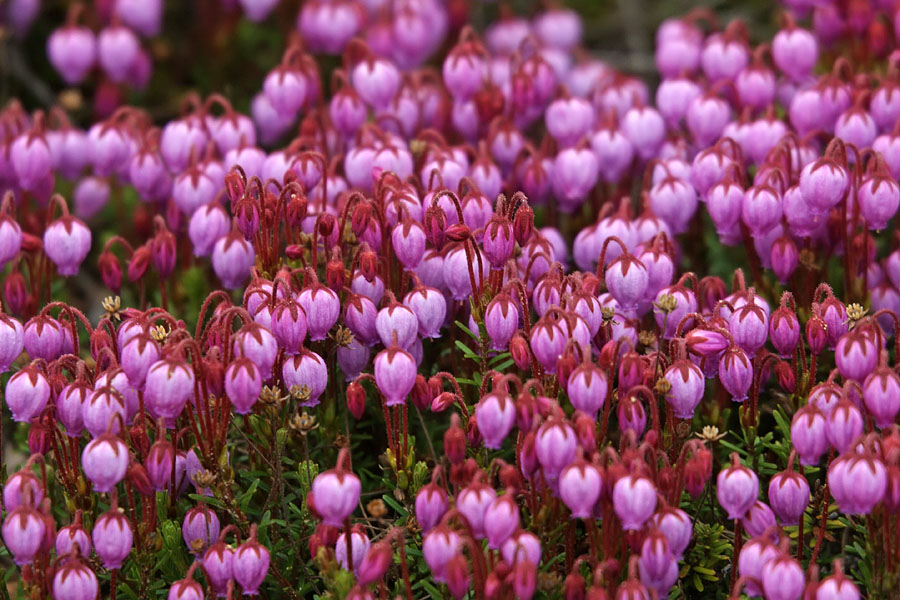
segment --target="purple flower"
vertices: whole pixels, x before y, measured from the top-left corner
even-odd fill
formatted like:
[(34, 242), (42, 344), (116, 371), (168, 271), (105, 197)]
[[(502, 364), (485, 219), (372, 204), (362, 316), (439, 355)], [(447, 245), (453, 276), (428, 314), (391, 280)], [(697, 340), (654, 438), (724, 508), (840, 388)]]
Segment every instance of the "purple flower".
[(306, 406), (316, 406), (327, 385), (328, 377), (328, 370), (324, 360), (317, 354), (304, 348), (297, 354), (287, 357), (282, 367), (282, 376), (285, 385), (289, 391), (296, 389), (307, 392), (301, 405)]
[(340, 302), (336, 293), (315, 281), (301, 292), (297, 299), (304, 310), (306, 315), (308, 332), (311, 341), (322, 341), (337, 321), (340, 314)]
[(878, 427), (884, 429), (892, 426), (900, 409), (900, 378), (893, 369), (885, 366), (879, 366), (865, 380), (862, 387), (862, 395), (865, 405)]
[(770, 481), (768, 489), (768, 497), (773, 510), (783, 525), (796, 525), (808, 506), (810, 498), (810, 489), (805, 477), (801, 474), (793, 471), (791, 463), (787, 470), (775, 474)]
[(188, 228), (188, 234), (193, 246), (193, 254), (200, 257), (210, 255), (217, 241), (227, 235), (231, 229), (231, 220), (223, 207), (217, 202), (211, 202), (197, 208), (191, 215)]
[(885, 467), (881, 460), (869, 455), (842, 455), (829, 466), (827, 477), (828, 484), (841, 511), (851, 515), (868, 515), (884, 497), (887, 489), (887, 476)]
[(581, 519), (591, 518), (594, 506), (600, 498), (604, 487), (604, 482), (601, 472), (593, 465), (581, 459), (577, 460), (564, 469), (560, 475), (558, 484), (560, 497), (572, 513), (572, 518)]
[(759, 483), (757, 475), (750, 469), (740, 464), (737, 453), (731, 453), (732, 464), (720, 472), (717, 479), (717, 495), (720, 505), (727, 511), (729, 519), (739, 519), (744, 517), (756, 501), (759, 491)]
[(132, 548), (133, 538), (131, 527), (125, 514), (114, 505), (111, 509), (99, 517), (95, 523), (92, 532), (94, 550), (106, 569), (118, 569), (130, 553)]
[(627, 531), (639, 530), (643, 525), (654, 513), (657, 503), (657, 489), (650, 480), (638, 475), (628, 475), (619, 479), (614, 485), (612, 498), (614, 510), (621, 521), (623, 529)]
[(92, 549), (92, 544), (90, 538), (82, 525), (82, 514), (80, 510), (76, 512), (73, 523), (59, 530), (55, 542), (55, 548), (58, 556), (63, 557), (75, 552), (84, 557), (90, 556)]
[(217, 597), (225, 597), (227, 593), (228, 582), (233, 579), (233, 568), (234, 550), (223, 541), (219, 540), (208, 549), (204, 555), (202, 561), (202, 567), (209, 583)]
[(97, 47), (99, 61), (107, 75), (113, 82), (121, 82), (127, 79), (129, 72), (138, 56), (140, 51), (140, 44), (134, 33), (126, 27), (118, 25), (110, 25), (102, 30), (98, 36), (98, 43)]
[(433, 578), (438, 584), (447, 582), (445, 571), (448, 562), (457, 552), (461, 542), (458, 534), (442, 524), (428, 532), (423, 538), (422, 549), (423, 555), (432, 573)]
[(84, 427), (88, 430), (92, 437), (96, 438), (107, 432), (117, 435), (123, 430), (128, 416), (124, 398), (120, 392), (110, 385), (100, 385), (91, 394), (83, 405), (83, 411), (82, 416)]
[(686, 419), (692, 418), (694, 411), (701, 401), (705, 390), (705, 383), (703, 375), (699, 368), (688, 360), (684, 359), (679, 359), (668, 368), (663, 376), (670, 384), (670, 388), (666, 395), (666, 400), (672, 407), (676, 417)]
[(361, 490), (361, 483), (359, 478), (351, 472), (345, 469), (344, 464), (348, 459), (349, 455), (346, 450), (342, 450), (338, 458), (338, 463), (336, 467), (318, 475), (313, 481), (311, 493), (314, 500), (315, 511), (322, 517), (323, 524), (335, 527), (343, 527), (345, 519), (349, 518), (358, 503)]
[(49, 400), (50, 394), (50, 387), (46, 378), (33, 363), (19, 371), (8, 380), (5, 390), (4, 397), (12, 413), (14, 420), (18, 422), (27, 422), (40, 415)]
[(826, 423), (825, 431), (829, 442), (838, 452), (843, 453), (850, 449), (858, 437), (862, 434), (864, 427), (864, 419), (861, 411), (851, 400), (844, 398), (829, 412), (825, 419)]
[[(371, 545), (370, 540), (363, 531), (354, 529), (350, 532), (350, 553), (354, 570), (358, 570)], [(347, 539), (347, 533), (346, 532), (338, 536), (335, 546), (335, 557), (339, 565), (346, 570), (349, 570)]]
[(415, 504), (415, 514), (423, 532), (427, 532), (437, 525), (437, 524), (449, 508), (449, 501), (446, 493), (443, 488), (434, 481), (422, 487), (416, 495)]
[(545, 475), (549, 480), (556, 480), (564, 468), (570, 464), (575, 459), (577, 448), (577, 441), (574, 430), (567, 422), (559, 418), (551, 418), (539, 428), (535, 444), (536, 454)]
[(223, 286), (229, 289), (239, 288), (248, 277), (255, 260), (255, 253), (251, 244), (245, 240), (242, 234), (235, 228), (229, 234), (221, 238), (214, 244), (212, 254), (212, 262), (214, 270), (222, 282)]
[(412, 310), (416, 317), (418, 324), (418, 335), (422, 338), (436, 339), (441, 336), (440, 330), (445, 321), (447, 309), (445, 296), (435, 288), (419, 285), (404, 296), (404, 304)]
[(124, 479), (129, 463), (129, 456), (127, 448), (122, 440), (111, 434), (102, 434), (88, 443), (82, 453), (81, 462), (85, 475), (93, 484), (94, 492), (110, 492), (118, 483)]
[(747, 398), (747, 394), (753, 381), (754, 370), (751, 362), (744, 350), (736, 346), (731, 346), (724, 352), (719, 360), (718, 375), (723, 386), (731, 395), (733, 401), (741, 402)]
[(606, 373), (592, 362), (583, 362), (572, 371), (566, 384), (566, 388), (569, 399), (575, 409), (583, 412), (594, 418), (603, 407), (605, 403), (609, 386)]
[(497, 496), (496, 491), (479, 480), (471, 483), (457, 494), (456, 503), (456, 508), (465, 516), (472, 531), (472, 535), (477, 539), (483, 539), (485, 535), (485, 514), (488, 508)]
[(189, 399), (193, 398), (195, 393), (195, 378), (193, 369), (182, 359), (172, 357), (158, 360), (148, 370), (144, 386), (144, 391), (148, 409), (156, 416), (172, 421), (180, 415)]
[(190, 552), (196, 555), (200, 555), (219, 537), (220, 525), (217, 515), (203, 503), (187, 511), (185, 515), (182, 527), (182, 537)]
[(55, 30), (47, 40), (47, 52), (49, 60), (57, 71), (67, 84), (72, 85), (78, 84), (86, 77), (96, 60), (97, 46), (94, 34), (89, 28), (75, 25), (66, 25)]
[(258, 595), (260, 586), (266, 577), (269, 568), (270, 558), (269, 552), (257, 539), (257, 524), (252, 524), (250, 538), (235, 550), (232, 564), (233, 576), (242, 589), (244, 595)]
[(770, 600), (793, 600), (800, 597), (805, 586), (805, 578), (803, 570), (799, 563), (787, 554), (780, 553), (762, 566), (760, 577), (766, 598)]
[(72, 276), (77, 274), (81, 264), (90, 250), (91, 244), (91, 232), (82, 221), (74, 217), (66, 215), (50, 224), (43, 234), (44, 249), (50, 259), (56, 264), (59, 274), (66, 276)]
[(796, 81), (802, 81), (810, 74), (818, 59), (818, 45), (814, 36), (807, 30), (791, 26), (778, 32), (774, 37), (772, 43), (772, 56), (777, 67), (784, 73)]
[(485, 447), (491, 449), (501, 449), (504, 440), (515, 425), (516, 411), (514, 402), (506, 392), (494, 391), (481, 398), (475, 409), (475, 416), (478, 429), (484, 439)]
[(410, 353), (392, 344), (389, 348), (379, 352), (374, 361), (374, 375), (378, 389), (385, 397), (386, 405), (391, 406), (403, 404), (414, 385), (417, 369), (415, 361)]
[(283, 299), (278, 301), (273, 312), (271, 322), (271, 331), (279, 345), (287, 354), (295, 354), (300, 351), (307, 333), (307, 323), (306, 314), (300, 303), (292, 299)]
[(495, 499), (485, 510), (484, 523), (485, 532), (491, 549), (499, 550), (501, 546), (513, 533), (518, 528), (520, 523), (518, 506), (515, 500), (513, 491), (508, 491)]
[(80, 560), (74, 560), (70, 559), (62, 563), (54, 575), (52, 587), (53, 597), (59, 599), (64, 598), (68, 600), (94, 600), (99, 594), (99, 585), (98, 580), (94, 572)]
[(224, 384), (226, 394), (236, 414), (247, 414), (251, 412), (262, 390), (262, 377), (258, 368), (250, 359), (243, 357), (238, 357), (231, 362), (226, 370)]

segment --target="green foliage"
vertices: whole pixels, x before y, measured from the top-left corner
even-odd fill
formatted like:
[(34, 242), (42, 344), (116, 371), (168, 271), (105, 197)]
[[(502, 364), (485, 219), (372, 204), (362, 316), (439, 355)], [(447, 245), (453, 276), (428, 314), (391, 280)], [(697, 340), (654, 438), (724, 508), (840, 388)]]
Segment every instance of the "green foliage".
[(695, 521), (691, 545), (688, 550), (679, 572), (679, 583), (669, 598), (717, 598), (716, 590), (726, 589), (728, 586), (714, 585), (727, 575), (723, 568), (732, 560), (733, 540), (729, 538), (723, 525)]

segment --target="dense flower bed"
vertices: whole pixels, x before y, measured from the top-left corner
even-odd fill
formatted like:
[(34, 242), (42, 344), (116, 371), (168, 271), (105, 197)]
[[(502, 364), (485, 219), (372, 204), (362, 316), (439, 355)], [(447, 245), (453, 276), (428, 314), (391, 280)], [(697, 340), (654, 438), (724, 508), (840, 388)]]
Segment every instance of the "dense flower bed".
[[(46, 41), (47, 59), (67, 86), (91, 85), (98, 119), (81, 127), (61, 108), (30, 110), (14, 99), (0, 111), (0, 262), (3, 266), (0, 361), (4, 373), (2, 459), (2, 597), (92, 600), (100, 596), (179, 600), (260, 595), (266, 598), (527, 598), (606, 599), (763, 597), (767, 600), (897, 598), (900, 593), (900, 375), (900, 249), (892, 228), (900, 202), (900, 15), (891, 2), (785, 1), (779, 31), (769, 40), (738, 20), (723, 24), (705, 10), (665, 21), (656, 32), (657, 87), (614, 69), (581, 49), (582, 22), (577, 12), (555, 6), (525, 17), (506, 14), (479, 31), (468, 19), (473, 8), (458, 0), (306, 0), (280, 58), (261, 79), (247, 115), (236, 110), (227, 94), (190, 95), (179, 117), (161, 121), (153, 106), (128, 106), (125, 95), (148, 84), (153, 68), (152, 41), (162, 30), (162, 0), (117, 0), (73, 6)], [(26, 39), (40, 0), (9, 0), (1, 7), (9, 34)], [(222, 1), (254, 22), (272, 22), (278, 0)], [(109, 288), (100, 308), (91, 288)]]

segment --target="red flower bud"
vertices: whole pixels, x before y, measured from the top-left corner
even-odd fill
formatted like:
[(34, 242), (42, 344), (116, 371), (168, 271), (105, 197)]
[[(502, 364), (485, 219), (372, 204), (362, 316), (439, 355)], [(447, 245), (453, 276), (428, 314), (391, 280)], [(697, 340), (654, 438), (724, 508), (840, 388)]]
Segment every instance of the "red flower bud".
[(499, 474), (499, 478), (502, 486), (507, 489), (520, 489), (523, 487), (523, 483), (520, 471), (516, 466), (508, 464), (503, 464), (500, 469)]
[(364, 388), (359, 383), (353, 382), (348, 385), (346, 395), (347, 393), (347, 406), (349, 411), (356, 419), (360, 419), (363, 415), (365, 410), (366, 396)]
[(357, 570), (357, 581), (362, 585), (366, 585), (382, 579), (392, 562), (393, 556), (393, 550), (389, 539), (383, 539), (383, 540), (371, 546), (369, 550), (366, 554)]
[(167, 279), (173, 272), (176, 265), (176, 240), (174, 235), (167, 229), (163, 226), (152, 239), (151, 246), (152, 261), (161, 279)]
[(307, 198), (301, 194), (292, 194), (286, 206), (286, 220), (289, 226), (293, 228), (299, 228), (307, 215), (308, 209), (308, 205)]
[(43, 243), (40, 237), (34, 235), (26, 232), (22, 232), (21, 250), (25, 252), (34, 252), (39, 250), (43, 247)]
[(535, 421), (538, 409), (533, 396), (527, 392), (523, 392), (516, 398), (516, 425), (519, 430), (526, 432), (530, 431)]
[(109, 332), (105, 329), (96, 329), (91, 333), (90, 342), (91, 355), (102, 367), (106, 368), (101, 362), (101, 349), (104, 347), (113, 348), (111, 338)]
[(123, 275), (121, 265), (117, 257), (112, 252), (107, 250), (101, 253), (98, 259), (98, 265), (103, 282), (114, 294), (119, 294), (121, 290), (122, 280)]
[(331, 236), (334, 230), (337, 226), (336, 219), (333, 215), (326, 213), (319, 218), (318, 229), (318, 234), (326, 239)]
[(563, 384), (569, 380), (569, 377), (574, 369), (579, 365), (579, 361), (574, 352), (574, 349), (570, 346), (557, 361), (557, 374), (559, 382)]
[(603, 345), (600, 352), (600, 356), (598, 358), (598, 366), (602, 369), (608, 372), (611, 371), (616, 362), (617, 356), (618, 346), (615, 340), (610, 340)]
[(141, 423), (135, 422), (128, 430), (130, 439), (133, 446), (141, 455), (145, 455), (149, 452), (150, 446), (150, 439), (145, 425)]
[(795, 374), (789, 363), (780, 360), (775, 367), (775, 374), (780, 387), (787, 393), (792, 394), (796, 391), (796, 379)]
[(516, 365), (520, 370), (527, 371), (530, 369), (531, 357), (529, 346), (527, 341), (521, 333), (517, 332), (510, 341), (509, 346), (510, 353)]
[(430, 407), (432, 412), (442, 412), (447, 409), (450, 408), (457, 403), (457, 398), (456, 394), (449, 392), (443, 392), (433, 399)]
[(522, 203), (516, 211), (513, 223), (513, 229), (515, 240), (520, 246), (524, 246), (530, 239), (534, 231), (534, 214), (532, 208), (526, 203)]
[(447, 584), (452, 596), (458, 600), (465, 596), (470, 587), (470, 578), (468, 562), (464, 555), (458, 553), (449, 560), (445, 568), (445, 575), (447, 580)]
[(203, 368), (206, 384), (209, 392), (216, 396), (222, 396), (224, 392), (225, 366), (217, 355), (213, 358), (209, 358), (203, 361)]
[(18, 270), (14, 270), (4, 279), (4, 295), (9, 312), (15, 314), (22, 314), (27, 306), (31, 301), (24, 277)]
[(312, 535), (309, 540), (309, 550), (312, 557), (316, 557), (320, 548), (328, 548), (333, 547), (337, 540), (339, 535), (339, 529), (335, 527), (319, 524)]
[(537, 581), (537, 566), (528, 559), (517, 561), (512, 572), (512, 580), (513, 590), (517, 598), (532, 598), (535, 592)]
[(817, 315), (812, 315), (806, 325), (806, 336), (810, 349), (813, 354), (819, 354), (824, 350), (828, 341), (827, 327), (824, 320)]
[(294, 260), (300, 259), (304, 254), (305, 250), (304, 246), (296, 244), (288, 244), (285, 249), (285, 254), (289, 259)]
[(132, 462), (129, 466), (126, 472), (126, 480), (134, 486), (143, 497), (152, 497), (156, 492), (150, 480), (147, 472), (144, 466), (137, 462)]
[(446, 239), (453, 242), (461, 242), (471, 238), (471, 233), (469, 227), (463, 224), (454, 224), (447, 227), (445, 234)]
[(359, 268), (365, 278), (369, 282), (373, 282), (378, 272), (378, 258), (377, 254), (366, 246), (359, 254)]
[(329, 288), (335, 292), (340, 292), (344, 287), (346, 283), (346, 271), (343, 262), (338, 258), (332, 258), (326, 265), (326, 282)]
[(440, 377), (436, 376), (433, 376), (427, 380), (429, 389), (430, 397), (429, 401), (440, 394), (443, 390), (442, 381)]
[(712, 311), (717, 303), (727, 296), (727, 290), (724, 282), (721, 278), (713, 276), (708, 276), (701, 279), (699, 286), (699, 292), (697, 295), (701, 308), (705, 311)]
[(351, 229), (357, 237), (361, 237), (368, 227), (370, 222), (373, 217), (373, 212), (371, 206), (367, 203), (358, 203), (354, 209), (351, 218)]
[(469, 445), (476, 448), (481, 446), (483, 442), (483, 438), (480, 431), (477, 426), (477, 422), (476, 415), (471, 414), (467, 423), (466, 436)]
[(581, 574), (576, 571), (572, 571), (566, 578), (564, 584), (564, 596), (565, 600), (585, 600), (586, 593), (585, 586), (585, 581)]
[(579, 411), (575, 413), (574, 422), (574, 428), (576, 436), (582, 448), (584, 448), (586, 455), (592, 453), (596, 447), (596, 420), (588, 414)]
[(239, 170), (235, 168), (230, 171), (225, 177), (225, 184), (229, 199), (233, 205), (244, 195), (246, 184), (246, 180), (244, 174)]
[(49, 424), (42, 418), (32, 423), (29, 429), (27, 440), (29, 450), (31, 454), (44, 454), (50, 451), (51, 445), (50, 439), (51, 435), (51, 429)]
[(152, 257), (151, 250), (149, 244), (145, 244), (136, 250), (130, 259), (127, 271), (129, 280), (135, 282), (141, 279), (146, 272), (150, 264)]
[(445, 240), (446, 220), (446, 216), (441, 208), (437, 206), (430, 206), (425, 213), (424, 222), (426, 237), (431, 244), (439, 251), (442, 249)]
[(445, 431), (444, 438), (444, 452), (450, 462), (455, 465), (464, 462), (466, 451), (466, 436), (460, 425), (459, 416), (454, 413), (451, 417), (450, 427)]
[(691, 496), (695, 499), (699, 497), (712, 473), (712, 453), (707, 449), (703, 448), (695, 453), (687, 462), (684, 469), (684, 475), (685, 487)]
[(431, 403), (433, 397), (428, 382), (422, 374), (417, 374), (415, 383), (411, 392), (410, 396), (415, 406), (424, 411)]

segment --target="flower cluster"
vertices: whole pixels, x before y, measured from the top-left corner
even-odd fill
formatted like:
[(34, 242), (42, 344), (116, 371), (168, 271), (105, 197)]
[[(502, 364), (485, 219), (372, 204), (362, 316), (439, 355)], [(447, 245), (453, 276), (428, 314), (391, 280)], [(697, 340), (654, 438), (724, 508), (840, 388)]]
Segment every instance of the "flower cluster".
[[(900, 587), (900, 246), (890, 231), (900, 204), (900, 15), (893, 2), (785, 2), (778, 31), (768, 40), (738, 19), (722, 26), (705, 10), (664, 21), (656, 32), (657, 89), (581, 51), (582, 19), (575, 11), (550, 7), (528, 18), (506, 14), (478, 32), (463, 1), (310, 0), (303, 3), (277, 65), (266, 65), (244, 115), (224, 93), (190, 94), (176, 118), (123, 102), (123, 86), (146, 87), (153, 62), (140, 40), (161, 34), (161, 0), (118, 0), (71, 7), (66, 23), (46, 40), (47, 58), (67, 86), (95, 78), (99, 119), (83, 127), (61, 108), (30, 111), (13, 99), (0, 112), (0, 265), (3, 269), (0, 344), (5, 430), (14, 434), (0, 450), (15, 467), (8, 479), (2, 462), (2, 540), (25, 596), (93, 600), (102, 592), (192, 600), (207, 597), (424, 597), (630, 599), (750, 596), (770, 600), (892, 598)], [(9, 0), (4, 16), (23, 37), (37, 12), (37, 0)], [(248, 20), (269, 23), (284, 12), (277, 0), (238, 0)], [(96, 287), (110, 290), (98, 309)]]

